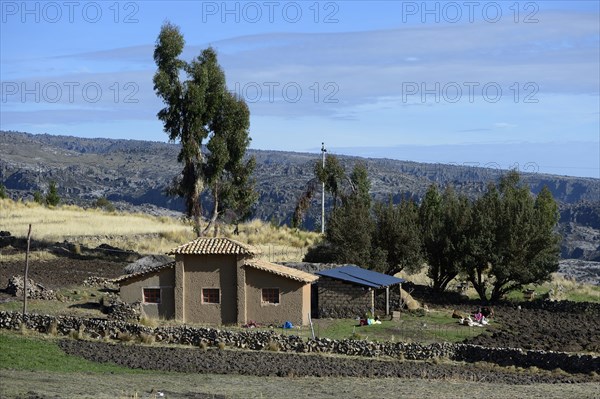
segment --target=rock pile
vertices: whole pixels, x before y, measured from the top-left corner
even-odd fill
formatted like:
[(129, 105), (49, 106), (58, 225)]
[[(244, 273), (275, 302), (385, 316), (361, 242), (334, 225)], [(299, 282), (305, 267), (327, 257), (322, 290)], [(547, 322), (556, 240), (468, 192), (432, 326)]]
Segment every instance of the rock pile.
[(107, 294), (102, 297), (100, 303), (103, 308), (104, 313), (106, 313), (109, 320), (126, 322), (139, 321), (142, 315), (142, 311), (140, 302), (136, 302), (129, 304), (122, 301), (117, 295), (111, 294)]
[(83, 286), (87, 287), (96, 288), (116, 289), (116, 285), (112, 282), (112, 280), (104, 277), (93, 276), (86, 278), (83, 282)]
[[(27, 298), (31, 299), (52, 300), (57, 299), (56, 294), (53, 290), (48, 289), (41, 284), (35, 283), (32, 279), (28, 279), (27, 284)], [(8, 284), (6, 290), (8, 293), (18, 297), (23, 297), (24, 287), (24, 278), (20, 276), (14, 276), (9, 279)]]

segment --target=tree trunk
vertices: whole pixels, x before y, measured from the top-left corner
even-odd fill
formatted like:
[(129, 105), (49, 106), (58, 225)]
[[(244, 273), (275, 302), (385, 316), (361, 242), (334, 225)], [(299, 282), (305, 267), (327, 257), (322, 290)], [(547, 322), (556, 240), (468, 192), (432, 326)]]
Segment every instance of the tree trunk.
[(490, 301), (493, 302), (498, 302), (506, 292), (507, 291), (502, 288), (503, 287), (505, 283), (496, 281), (493, 288), (491, 295)]
[(218, 190), (215, 186), (214, 193), (214, 206), (211, 218), (202, 233), (202, 235), (207, 235), (207, 234), (213, 226), (214, 224), (215, 229), (214, 231), (215, 237), (218, 232), (217, 226), (216, 225), (216, 221), (218, 217), (219, 213), (218, 211), (219, 203)]
[(486, 285), (484, 280), (482, 271), (478, 270), (476, 272), (476, 277), (475, 275), (471, 275), (469, 276), (469, 280), (473, 285), (474, 288), (478, 294), (481, 300), (486, 301), (487, 301), (486, 290)]

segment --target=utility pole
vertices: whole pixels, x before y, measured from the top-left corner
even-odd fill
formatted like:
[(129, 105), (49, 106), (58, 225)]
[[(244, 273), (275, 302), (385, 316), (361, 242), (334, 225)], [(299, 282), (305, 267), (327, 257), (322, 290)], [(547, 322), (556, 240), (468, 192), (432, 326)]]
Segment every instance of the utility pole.
[[(322, 206), (321, 229), (321, 233), (324, 234), (325, 230), (325, 184), (326, 183), (322, 182)], [(322, 142), (322, 146), (321, 150), (322, 154), (322, 163), (323, 171), (325, 168), (325, 154), (327, 151), (324, 146), (324, 142)]]

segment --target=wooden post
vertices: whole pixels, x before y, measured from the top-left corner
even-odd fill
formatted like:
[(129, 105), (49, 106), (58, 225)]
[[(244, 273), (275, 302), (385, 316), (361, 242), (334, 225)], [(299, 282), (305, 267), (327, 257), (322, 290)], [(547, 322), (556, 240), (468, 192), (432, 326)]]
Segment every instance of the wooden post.
[(315, 339), (315, 335), (314, 328), (312, 321), (311, 315), (309, 311), (308, 315), (310, 326), (311, 327), (312, 339)]
[(386, 315), (387, 317), (390, 313), (389, 312), (390, 305), (389, 307), (390, 293), (389, 286), (387, 286), (386, 289)]
[(24, 274), (23, 295), (23, 322), (25, 322), (25, 317), (27, 310), (27, 287), (28, 279), (29, 257), (30, 247), (31, 231), (33, 225), (29, 224), (27, 239), (26, 261), (26, 265)]

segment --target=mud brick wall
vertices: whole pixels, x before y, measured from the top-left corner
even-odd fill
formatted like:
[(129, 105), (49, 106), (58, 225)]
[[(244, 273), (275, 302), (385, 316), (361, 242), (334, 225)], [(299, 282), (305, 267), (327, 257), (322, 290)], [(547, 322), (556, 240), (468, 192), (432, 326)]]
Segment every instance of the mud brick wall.
[(357, 285), (323, 276), (321, 276), (317, 282), (318, 296), (318, 318), (351, 318), (362, 317), (371, 310), (374, 305), (374, 299), (373, 290), (370, 290), (363, 286)]

